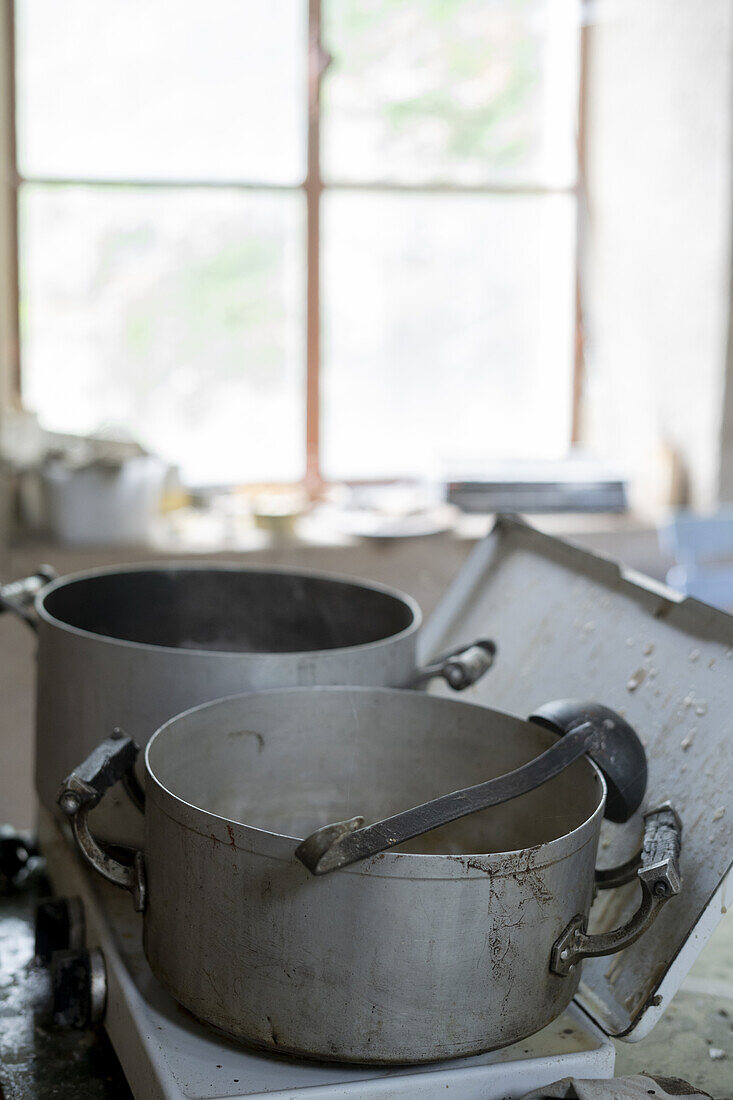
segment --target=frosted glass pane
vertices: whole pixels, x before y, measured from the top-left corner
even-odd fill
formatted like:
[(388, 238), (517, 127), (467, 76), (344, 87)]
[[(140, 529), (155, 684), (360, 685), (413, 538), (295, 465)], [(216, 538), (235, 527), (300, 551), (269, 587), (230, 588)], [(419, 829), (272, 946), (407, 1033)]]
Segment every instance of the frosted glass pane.
[(289, 183), (301, 181), (305, 171), (307, 12), (304, 0), (53, 0), (17, 0), (18, 131), (20, 168), (24, 174), (72, 177), (231, 179)]
[(324, 311), (323, 444), (326, 475), (333, 478), (439, 474), (456, 462), (474, 463), (489, 458), (550, 458), (565, 454), (570, 438), (573, 343), (574, 262), (574, 200), (567, 196), (534, 197), (377, 195), (357, 192), (327, 195), (324, 206)]
[(160, 191), (29, 186), (22, 189), (21, 224), (22, 335), (24, 400), (48, 429), (78, 433), (106, 430), (133, 436), (179, 467), (187, 481), (199, 483), (292, 479), (302, 477), (304, 462), (303, 212), (301, 195), (222, 191)]
[(324, 82), (324, 169), (327, 179), (351, 181), (442, 182), (477, 184), (499, 180), (568, 184), (574, 179), (577, 111), (579, 0), (341, 0), (324, 0), (325, 42), (334, 59)]

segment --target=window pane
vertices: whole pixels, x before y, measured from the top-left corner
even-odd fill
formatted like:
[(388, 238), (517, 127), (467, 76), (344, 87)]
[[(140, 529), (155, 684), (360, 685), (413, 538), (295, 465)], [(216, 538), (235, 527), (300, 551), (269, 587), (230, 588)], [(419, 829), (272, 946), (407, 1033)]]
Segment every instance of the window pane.
[(570, 439), (574, 281), (573, 251), (574, 200), (566, 195), (544, 197), (375, 195), (355, 192), (330, 194), (325, 204), (324, 304), (325, 308), (324, 449), (326, 475), (333, 478), (438, 474), (456, 462), (509, 457), (536, 458), (564, 455)]
[(239, 179), (261, 182), (298, 182), (305, 173), (306, 0), (103, 0), (16, 0), (18, 33), (17, 54), (19, 164), (24, 175), (68, 177)]
[(334, 60), (325, 81), (323, 134), (325, 174), (329, 179), (360, 182), (375, 181), (409, 182), (438, 181), (472, 184), (505, 179), (565, 184), (574, 180), (578, 66), (578, 0), (357, 0), (324, 0), (325, 43)]
[(50, 430), (84, 433), (104, 429), (127, 432), (180, 467), (188, 482), (205, 483), (299, 478), (303, 471), (303, 339), (302, 200), (300, 193), (270, 194), (226, 191), (105, 189), (27, 186), (21, 192), (21, 255), (24, 400)]

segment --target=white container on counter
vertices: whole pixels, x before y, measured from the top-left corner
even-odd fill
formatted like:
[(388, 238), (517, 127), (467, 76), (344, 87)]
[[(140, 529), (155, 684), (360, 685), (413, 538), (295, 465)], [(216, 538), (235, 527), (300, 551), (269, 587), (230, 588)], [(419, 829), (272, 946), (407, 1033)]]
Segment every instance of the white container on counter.
[(51, 535), (59, 542), (71, 546), (111, 546), (147, 543), (150, 539), (153, 521), (158, 511), (167, 467), (160, 459), (150, 456), (133, 456), (119, 463), (93, 463), (80, 468), (73, 468), (58, 460), (51, 460), (43, 469), (43, 482), (46, 493)]

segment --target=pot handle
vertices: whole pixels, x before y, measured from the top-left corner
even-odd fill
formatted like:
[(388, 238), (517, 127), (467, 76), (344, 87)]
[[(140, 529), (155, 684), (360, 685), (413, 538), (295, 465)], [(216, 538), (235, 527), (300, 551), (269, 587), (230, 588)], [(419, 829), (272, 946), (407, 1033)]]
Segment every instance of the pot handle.
[(67, 777), (58, 796), (58, 803), (70, 821), (75, 840), (83, 857), (103, 878), (132, 892), (135, 910), (141, 912), (145, 910), (146, 886), (143, 852), (135, 850), (131, 866), (123, 864), (105, 852), (91, 834), (88, 823), (88, 814), (100, 801), (107, 789), (131, 772), (140, 749), (130, 737), (118, 736), (103, 741), (78, 768)]
[(437, 677), (442, 677), (453, 690), (461, 691), (477, 682), (492, 666), (497, 650), (496, 643), (487, 639), (480, 639), (468, 646), (462, 646), (443, 655), (430, 664), (418, 669), (408, 687), (419, 687)]
[(680, 891), (682, 881), (679, 870), (682, 824), (676, 812), (669, 803), (665, 803), (644, 815), (645, 829), (640, 861), (636, 874), (642, 891), (641, 901), (635, 913), (624, 925), (611, 931), (593, 935), (587, 933), (587, 917), (583, 914), (575, 915), (552, 947), (550, 970), (559, 975), (566, 977), (583, 958), (613, 954), (633, 944), (652, 924), (667, 901)]
[(40, 565), (35, 574), (22, 579), (0, 586), (0, 614), (4, 612), (12, 612), (28, 625), (33, 631), (37, 631), (37, 620), (29, 608), (39, 590), (57, 577), (56, 571), (49, 565)]

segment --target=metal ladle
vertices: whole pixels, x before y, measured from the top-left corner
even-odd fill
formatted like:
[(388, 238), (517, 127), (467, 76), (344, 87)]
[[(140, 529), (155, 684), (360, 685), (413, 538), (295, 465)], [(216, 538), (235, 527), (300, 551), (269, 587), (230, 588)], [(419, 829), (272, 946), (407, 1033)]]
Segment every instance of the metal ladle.
[(638, 735), (622, 717), (612, 710), (594, 703), (583, 704), (573, 700), (560, 700), (541, 707), (529, 720), (560, 734), (561, 739), (535, 759), (504, 775), (442, 796), (362, 828), (365, 818), (358, 817), (324, 826), (308, 836), (295, 850), (296, 857), (315, 875), (325, 874), (382, 852), (455, 820), (525, 794), (553, 778), (583, 755), (588, 755), (602, 771), (608, 787), (605, 816), (616, 823), (626, 821), (641, 804), (646, 789), (647, 775), (646, 754)]

